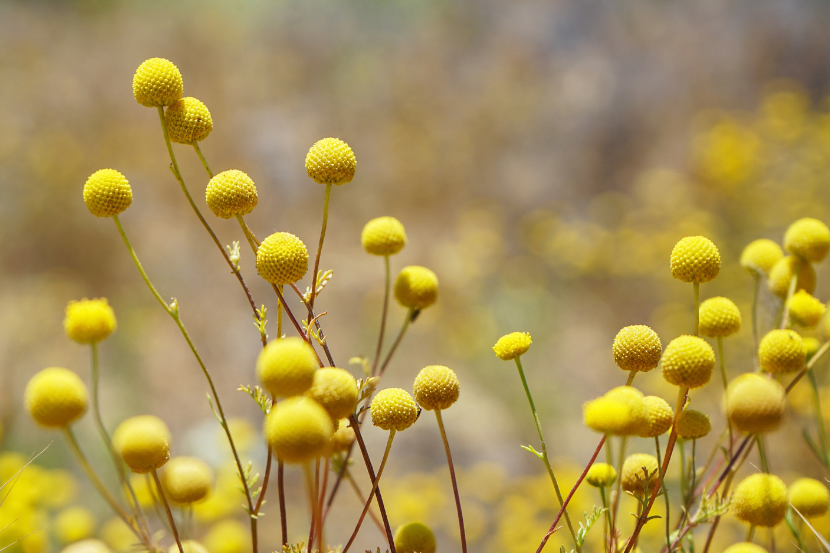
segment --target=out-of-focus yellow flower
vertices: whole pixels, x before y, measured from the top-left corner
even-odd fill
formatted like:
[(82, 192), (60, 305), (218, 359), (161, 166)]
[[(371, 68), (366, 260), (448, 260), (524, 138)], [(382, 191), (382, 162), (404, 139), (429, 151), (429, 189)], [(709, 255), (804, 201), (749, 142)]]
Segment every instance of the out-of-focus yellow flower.
[(63, 510), (56, 516), (53, 525), (53, 531), (58, 540), (64, 544), (78, 541), (92, 536), (96, 526), (96, 519), (92, 512), (81, 506), (75, 506)]

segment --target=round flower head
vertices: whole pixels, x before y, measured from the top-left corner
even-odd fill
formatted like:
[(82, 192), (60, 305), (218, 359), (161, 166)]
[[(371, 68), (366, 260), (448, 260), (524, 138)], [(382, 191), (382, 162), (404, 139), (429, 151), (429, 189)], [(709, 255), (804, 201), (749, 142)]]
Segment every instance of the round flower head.
[(112, 551), (106, 543), (100, 540), (92, 538), (83, 539), (70, 544), (61, 550), (61, 553), (112, 553)]
[(803, 218), (791, 224), (784, 235), (784, 247), (790, 253), (812, 263), (817, 263), (822, 261), (830, 250), (830, 230), (823, 222), (812, 218)]
[(655, 396), (645, 396), (643, 399), (646, 409), (647, 422), (642, 429), (639, 435), (642, 437), (650, 438), (662, 435), (670, 429), (673, 423), (674, 413), (667, 401), (662, 398)]
[(647, 409), (641, 392), (635, 388), (628, 386), (622, 386), (613, 389), (600, 398), (587, 402), (583, 407), (584, 422), (589, 427), (604, 434), (623, 435), (639, 435), (648, 424)]
[(51, 367), (42, 370), (33, 376), (27, 384), (24, 395), (24, 402), (27, 410), (34, 420), (42, 426), (56, 428), (65, 427), (83, 415), (87, 407), (88, 399), (88, 393), (85, 385), (78, 375), (68, 369), (56, 367)]
[(514, 332), (503, 336), (499, 339), (493, 348), (494, 351), (499, 358), (506, 361), (515, 359), (527, 352), (532, 342), (530, 334), (525, 332)]
[(144, 415), (130, 418), (124, 421), (117, 427), (113, 436), (113, 447), (132, 472), (141, 474), (150, 472), (163, 466), (169, 460), (169, 443), (171, 439), (169, 430), (163, 420), (151, 415)]
[(170, 106), (182, 97), (183, 89), (182, 75), (174, 64), (165, 58), (152, 58), (143, 62), (137, 69), (133, 79), (133, 90), (136, 101), (146, 107), (157, 107)]
[(787, 404), (785, 391), (782, 385), (774, 380), (757, 374), (749, 373), (735, 378), (728, 386), (726, 394), (726, 413), (733, 426), (739, 430), (753, 434), (772, 431), (778, 428), (785, 417)]
[(395, 533), (394, 539), (395, 549), (400, 553), (435, 553), (436, 549), (436, 540), (432, 531), (425, 525), (419, 522), (413, 522), (404, 525), (398, 528)]
[(96, 525), (96, 519), (94, 514), (84, 507), (78, 506), (73, 506), (63, 510), (55, 517), (53, 526), (54, 532), (60, 542), (65, 543), (75, 542), (90, 537), (94, 533)]
[(327, 454), (334, 429), (333, 422), (325, 409), (312, 399), (300, 396), (291, 398), (276, 404), (265, 420), (265, 437), (279, 459), (289, 463), (303, 463)]
[(640, 497), (643, 495), (644, 485), (646, 481), (646, 476), (643, 470), (643, 466), (647, 470), (650, 477), (649, 484), (650, 492), (654, 493), (659, 486), (660, 479), (658, 469), (659, 467), (657, 459), (652, 455), (639, 453), (641, 454), (634, 454), (626, 458), (623, 464), (621, 478), (621, 485), (623, 490), (634, 494)]
[(662, 353), (662, 343), (656, 332), (648, 326), (642, 325), (633, 325), (622, 328), (616, 336), (612, 348), (615, 362), (623, 371), (633, 371), (648, 372), (658, 366)]
[(709, 337), (726, 337), (736, 333), (740, 330), (741, 322), (741, 315), (739, 309), (732, 300), (724, 297), (714, 297), (708, 299), (701, 303), (699, 310), (699, 330), (701, 335)]
[(418, 406), (410, 394), (401, 388), (388, 388), (378, 392), (373, 399), (370, 406), (373, 424), (384, 430), (394, 430), (399, 431), (404, 430), (411, 426), (418, 418)]
[(821, 344), (819, 340), (813, 337), (802, 337), (805, 346), (806, 356), (806, 360), (807, 362), (817, 353), (821, 346)]
[(787, 511), (787, 487), (781, 479), (771, 474), (757, 473), (746, 478), (736, 487), (732, 500), (732, 511), (739, 520), (755, 526), (766, 527), (775, 527), (782, 521)]
[(698, 337), (685, 335), (672, 340), (668, 345), (663, 355), (662, 362), (662, 374), (665, 380), (674, 385), (692, 388), (703, 386), (709, 381), (715, 362), (714, 351), (706, 341)]
[(331, 453), (343, 453), (348, 451), (355, 439), (355, 434), (353, 428), (349, 425), (350, 423), (348, 419), (341, 419), (338, 424), (338, 428), (334, 433), (331, 439), (330, 446)]
[(773, 373), (788, 373), (800, 370), (804, 365), (806, 358), (806, 350), (802, 338), (797, 332), (787, 329), (774, 329), (765, 335), (760, 342), (758, 351), (761, 368), (766, 371)]
[(306, 248), (302, 241), (291, 233), (279, 232), (269, 236), (263, 240), (257, 251), (256, 265), (258, 274), (268, 282), (277, 285), (291, 284), (300, 280), (307, 273), (309, 256)]
[(780, 297), (786, 297), (793, 275), (797, 273), (796, 286), (796, 291), (800, 290), (804, 290), (811, 294), (815, 291), (816, 283), (816, 274), (815, 270), (811, 264), (795, 256), (788, 256), (783, 258), (775, 264), (769, 273), (768, 280), (768, 287), (771, 292)]
[(253, 180), (244, 172), (237, 170), (229, 170), (216, 174), (209, 182), (206, 189), (206, 203), (213, 214), (220, 218), (229, 219), (236, 216), (249, 214), (257, 204), (257, 192)]
[(428, 307), (435, 303), (438, 293), (438, 279), (434, 272), (424, 267), (418, 266), (408, 266), (403, 269), (398, 276), (395, 283), (395, 296), (398, 302), (403, 306), (410, 309), (420, 310)]
[(671, 272), (673, 277), (684, 282), (694, 282), (703, 283), (711, 281), (718, 275), (721, 263), (719, 252), (714, 243), (707, 238), (700, 236), (682, 238), (674, 247), (671, 254), (670, 264)]
[(87, 180), (83, 189), (83, 201), (91, 213), (97, 217), (110, 217), (120, 214), (128, 208), (132, 201), (132, 194), (130, 185), (124, 175), (114, 169), (101, 169), (92, 174)]
[(446, 366), (433, 365), (423, 368), (416, 377), (413, 386), (414, 397), (417, 403), (423, 408), (429, 410), (437, 409), (442, 410), (446, 409), (456, 402), (459, 396), (459, 389), (460, 385), (456, 373)]
[(265, 389), (276, 397), (288, 397), (302, 394), (311, 387), (314, 382), (314, 375), (319, 365), (313, 350), (307, 342), (298, 337), (288, 337), (272, 341), (260, 352), (257, 362), (257, 374)]
[(371, 220), (364, 226), (361, 237), (363, 248), (369, 253), (374, 255), (383, 256), (393, 255), (401, 251), (406, 244), (407, 240), (404, 227), (397, 218), (389, 216), (375, 218)]
[(90, 300), (85, 298), (80, 301), (70, 301), (66, 308), (66, 315), (64, 321), (64, 329), (69, 338), (80, 343), (95, 343), (103, 340), (111, 334), (116, 328), (116, 320), (112, 309), (105, 298)]
[(764, 274), (768, 274), (774, 265), (783, 258), (784, 254), (780, 246), (772, 240), (766, 239), (759, 239), (753, 241), (744, 248), (740, 258), (740, 263), (742, 267), (749, 271)]
[(706, 436), (711, 430), (711, 423), (709, 417), (698, 410), (688, 409), (681, 412), (678, 416), (676, 428), (678, 437), (685, 440), (696, 439)]
[(350, 147), (344, 141), (334, 138), (325, 138), (315, 143), (310, 149), (306, 157), (305, 165), (307, 170), (308, 176), (317, 182), (323, 184), (341, 185), (349, 182), (354, 178), (356, 167), (356, 158)]
[(211, 490), (213, 479), (213, 473), (210, 467), (203, 461), (197, 458), (189, 457), (175, 457), (167, 463), (161, 478), (167, 497), (176, 504), (192, 504), (205, 498)]
[(740, 542), (742, 543), (735, 544), (727, 548), (723, 553), (768, 553), (768, 551), (762, 547), (752, 543), (748, 542)]
[(804, 328), (809, 329), (816, 327), (823, 317), (825, 310), (825, 305), (812, 295), (803, 290), (800, 290), (787, 300), (787, 307), (790, 318), (792, 322)]
[(165, 116), (169, 137), (172, 142), (184, 144), (193, 144), (206, 138), (213, 129), (213, 125), (210, 113), (204, 103), (194, 97), (186, 97), (180, 99), (166, 109)]
[(358, 387), (355, 379), (348, 371), (337, 368), (322, 368), (314, 371), (312, 386), (304, 393), (321, 405), (328, 413), (332, 420), (338, 420), (353, 414), (357, 406), (358, 398)]
[(612, 465), (605, 463), (594, 463), (587, 472), (585, 480), (592, 486), (598, 488), (607, 487), (614, 483), (617, 477), (616, 471)]
[(801, 478), (790, 485), (788, 492), (788, 500), (799, 513), (805, 517), (810, 518), (822, 516), (826, 513), (830, 507), (830, 492), (825, 484), (817, 480), (809, 478)]

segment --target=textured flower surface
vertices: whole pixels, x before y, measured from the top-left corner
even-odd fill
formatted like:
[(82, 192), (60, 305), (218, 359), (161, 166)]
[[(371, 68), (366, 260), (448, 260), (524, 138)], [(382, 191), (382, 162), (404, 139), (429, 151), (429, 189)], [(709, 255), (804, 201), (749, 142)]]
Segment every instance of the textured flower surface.
[(418, 266), (408, 266), (401, 270), (396, 280), (394, 290), (397, 301), (406, 308), (418, 310), (424, 309), (434, 304), (438, 296), (438, 279), (434, 272), (424, 267)]
[(302, 394), (310, 388), (314, 382), (314, 377), (319, 365), (315, 354), (310, 345), (304, 340), (298, 337), (288, 337), (272, 341), (260, 352), (256, 367), (258, 376), (266, 390), (276, 397), (288, 397)]
[(174, 64), (165, 58), (152, 58), (143, 62), (137, 69), (133, 79), (133, 93), (137, 102), (146, 107), (159, 107), (170, 106), (182, 97), (183, 89), (182, 75)]
[(279, 459), (289, 463), (303, 463), (325, 455), (328, 451), (334, 430), (334, 423), (324, 408), (308, 397), (298, 396), (277, 403), (268, 416), (265, 423), (265, 437)]
[(407, 240), (405, 230), (403, 226), (398, 219), (388, 216), (374, 218), (364, 226), (361, 236), (361, 241), (364, 249), (369, 253), (374, 255), (383, 256), (393, 255), (401, 251), (406, 244)]
[(788, 227), (784, 239), (784, 247), (790, 253), (812, 263), (818, 263), (822, 261), (830, 250), (830, 229), (822, 222), (813, 218), (801, 218)]
[(124, 421), (116, 428), (112, 439), (114, 448), (132, 472), (141, 474), (150, 472), (161, 467), (168, 461), (169, 457), (171, 434), (165, 423), (160, 419), (151, 415), (142, 415), (130, 418)]
[(34, 420), (39, 424), (46, 427), (65, 427), (83, 415), (86, 410), (88, 401), (88, 393), (85, 385), (78, 375), (68, 369), (57, 367), (51, 367), (42, 370), (30, 379), (24, 393), (24, 402), (27, 410)]
[(298, 281), (304, 276), (308, 269), (309, 254), (303, 242), (291, 233), (279, 232), (269, 236), (262, 241), (257, 251), (256, 267), (260, 276), (270, 283), (279, 285), (292, 284)]
[(774, 329), (765, 335), (760, 342), (758, 352), (760, 365), (762, 369), (771, 373), (789, 373), (797, 371), (803, 367), (806, 360), (806, 348), (802, 338), (797, 332), (787, 329)]
[(211, 178), (206, 189), (206, 203), (213, 214), (221, 218), (228, 219), (236, 216), (249, 214), (256, 206), (258, 200), (256, 187), (252, 179), (244, 172), (237, 170), (228, 170), (220, 173)]
[(192, 144), (205, 139), (209, 135), (213, 128), (212, 118), (208, 109), (200, 100), (190, 97), (183, 97), (168, 107), (165, 111), (165, 117), (170, 141), (183, 144)]
[(699, 331), (703, 336), (712, 337), (725, 337), (737, 333), (740, 329), (742, 320), (740, 311), (733, 301), (724, 297), (714, 297), (708, 299), (701, 303), (699, 310)]
[(370, 406), (373, 424), (381, 429), (401, 431), (407, 429), (418, 419), (418, 406), (410, 394), (401, 388), (388, 388), (378, 392), (373, 399)]
[(752, 242), (745, 247), (741, 255), (740, 260), (741, 266), (750, 271), (764, 274), (768, 274), (774, 265), (783, 258), (783, 252), (780, 246), (772, 240), (766, 239), (759, 239)]
[(493, 348), (494, 351), (499, 358), (506, 361), (515, 359), (528, 351), (532, 341), (530, 334), (526, 332), (514, 332), (503, 336), (499, 339)]
[(792, 506), (799, 511), (801, 515), (810, 518), (822, 516), (827, 513), (830, 506), (830, 492), (825, 484), (820, 481), (809, 478), (801, 478), (792, 483), (788, 490), (788, 499)]
[(672, 340), (665, 350), (662, 361), (662, 374), (665, 380), (674, 385), (693, 388), (702, 386), (709, 382), (715, 362), (715, 356), (712, 347), (704, 340), (698, 337), (685, 335)]
[(612, 348), (615, 362), (622, 370), (648, 372), (658, 366), (662, 353), (662, 343), (656, 332), (648, 326), (642, 325), (632, 325), (621, 329), (615, 337)]
[(85, 298), (79, 301), (70, 301), (66, 308), (66, 315), (64, 321), (64, 329), (69, 338), (80, 343), (96, 343), (108, 337), (116, 329), (116, 321), (114, 313), (106, 298), (89, 300)]
[(448, 408), (457, 401), (460, 391), (460, 386), (456, 373), (447, 367), (438, 365), (431, 365), (422, 369), (416, 377), (413, 386), (414, 398), (421, 407), (428, 410), (438, 409), (443, 410)]
[(732, 509), (736, 517), (743, 522), (762, 527), (775, 527), (783, 521), (787, 507), (787, 487), (777, 476), (769, 474), (760, 473), (751, 475), (739, 483), (733, 495), (732, 504)]
[(92, 174), (85, 183), (83, 190), (83, 196), (84, 202), (91, 213), (97, 217), (109, 217), (120, 214), (130, 206), (132, 201), (132, 192), (129, 183), (122, 173), (112, 169), (101, 169)]
[(785, 417), (787, 404), (786, 393), (782, 385), (775, 380), (753, 373), (747, 373), (735, 378), (728, 386), (726, 396), (726, 412), (729, 419), (738, 430), (750, 433), (770, 432), (778, 428)]
[(692, 236), (681, 239), (674, 247), (671, 253), (670, 268), (673, 277), (684, 282), (693, 282), (704, 283), (713, 280), (719, 273), (721, 262), (719, 251), (712, 241), (702, 236)]
[(341, 185), (349, 182), (353, 179), (356, 169), (356, 159), (354, 153), (346, 143), (336, 138), (325, 138), (315, 143), (310, 149), (306, 157), (305, 165), (307, 170), (308, 176), (317, 182), (323, 184)]

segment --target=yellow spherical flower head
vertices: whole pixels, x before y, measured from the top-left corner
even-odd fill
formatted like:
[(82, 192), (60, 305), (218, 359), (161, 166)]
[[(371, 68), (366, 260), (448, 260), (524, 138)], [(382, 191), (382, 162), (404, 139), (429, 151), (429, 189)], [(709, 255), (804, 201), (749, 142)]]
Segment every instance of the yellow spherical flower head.
[(113, 435), (113, 445), (115, 450), (132, 472), (141, 474), (150, 472), (163, 466), (169, 459), (169, 445), (171, 438), (169, 430), (163, 420), (151, 415), (143, 415), (130, 418), (122, 422), (116, 429)]
[(790, 318), (793, 323), (807, 329), (813, 328), (817, 326), (823, 317), (825, 310), (825, 305), (812, 295), (803, 290), (800, 290), (787, 300), (787, 307)]
[(653, 456), (648, 454), (633, 454), (625, 459), (622, 469), (621, 480), (621, 485), (623, 490), (642, 498), (647, 476), (642, 469), (645, 468), (648, 473), (650, 494), (653, 494), (659, 486), (660, 479), (659, 474), (659, 467), (657, 459)]
[(605, 463), (594, 463), (587, 472), (585, 479), (590, 486), (600, 488), (609, 486), (615, 482), (617, 475), (616, 471), (612, 465)]
[(132, 201), (132, 194), (130, 185), (124, 175), (114, 169), (101, 169), (92, 174), (87, 180), (83, 189), (83, 201), (91, 213), (97, 217), (110, 217), (120, 214), (130, 206)]
[(69, 338), (80, 343), (95, 343), (103, 340), (111, 334), (116, 328), (115, 314), (105, 298), (89, 300), (85, 298), (80, 301), (70, 301), (66, 308), (66, 315), (64, 321), (64, 329)]
[(782, 521), (787, 511), (787, 488), (783, 481), (775, 475), (759, 473), (750, 476), (743, 480), (736, 488), (732, 499), (732, 511), (739, 520), (755, 526), (766, 527), (775, 527)]
[(748, 542), (743, 542), (741, 543), (735, 544), (727, 548), (723, 553), (768, 553), (768, 551), (762, 547), (752, 543)]
[(718, 275), (721, 263), (718, 249), (712, 241), (702, 236), (693, 236), (681, 239), (674, 247), (671, 253), (670, 264), (671, 272), (673, 277), (684, 282), (694, 282), (703, 283), (711, 281)]
[(788, 373), (800, 370), (804, 365), (806, 358), (806, 348), (801, 337), (797, 332), (787, 329), (775, 329), (766, 334), (762, 339), (759, 345), (759, 361), (762, 369), (772, 373)]
[(214, 478), (212, 469), (203, 461), (197, 458), (189, 457), (175, 457), (168, 462), (163, 472), (161, 480), (168, 498), (175, 503), (185, 505), (197, 502), (207, 497), (211, 489)]
[(784, 247), (790, 253), (812, 263), (817, 263), (822, 261), (830, 250), (830, 229), (822, 222), (813, 218), (803, 218), (790, 225), (785, 234), (784, 241)]
[(388, 388), (378, 392), (373, 399), (370, 406), (372, 421), (374, 425), (384, 430), (402, 431), (414, 424), (418, 417), (418, 407), (415, 401), (409, 393), (399, 388)]
[[(209, 553), (206, 547), (200, 543), (194, 540), (181, 540), (182, 551), (185, 553)], [(172, 544), (168, 549), (168, 553), (179, 553), (178, 544)]]
[(769, 273), (768, 280), (768, 287), (771, 292), (780, 297), (786, 297), (788, 293), (789, 288), (793, 275), (797, 275), (796, 282), (796, 291), (803, 290), (811, 294), (815, 291), (816, 283), (816, 274), (815, 270), (811, 264), (795, 256), (788, 256), (781, 259), (772, 269)]
[(213, 214), (220, 218), (229, 219), (236, 216), (249, 214), (257, 204), (257, 192), (253, 180), (244, 172), (232, 169), (217, 174), (209, 180), (206, 190), (206, 203)]
[(647, 409), (641, 392), (635, 388), (628, 386), (621, 386), (613, 389), (601, 397), (586, 403), (583, 407), (583, 415), (585, 424), (594, 430), (604, 434), (623, 435), (639, 435), (648, 424)]
[(229, 519), (225, 519), (213, 525), (203, 540), (206, 547), (210, 553), (246, 553), (251, 550), (250, 537), (250, 529), (238, 520)]
[(699, 310), (699, 330), (701, 335), (709, 337), (727, 337), (739, 331), (741, 326), (741, 315), (739, 309), (732, 300), (724, 297), (714, 297), (708, 299), (701, 303)]
[(112, 553), (112, 550), (108, 547), (106, 543), (100, 540), (92, 538), (88, 538), (70, 544), (61, 550), (61, 553)]
[(413, 386), (414, 398), (421, 407), (428, 410), (443, 410), (448, 408), (458, 400), (460, 390), (460, 386), (456, 373), (446, 366), (432, 365), (422, 369), (416, 377)]
[(312, 386), (304, 393), (321, 405), (335, 421), (353, 414), (357, 406), (358, 396), (358, 387), (355, 379), (348, 371), (337, 368), (322, 368), (314, 371)]
[(350, 425), (349, 427), (350, 421), (344, 418), (339, 421), (337, 429), (332, 437), (330, 445), (331, 453), (344, 453), (349, 450), (355, 439), (355, 434), (353, 429)]
[(361, 236), (361, 241), (364, 249), (372, 255), (383, 256), (393, 255), (401, 251), (408, 241), (405, 233), (405, 229), (398, 219), (390, 216), (384, 216), (370, 220), (364, 227)]
[(821, 342), (817, 338), (811, 337), (802, 337), (805, 346), (806, 356), (806, 360), (807, 362), (817, 353), (821, 346)]
[(395, 297), (400, 304), (408, 309), (420, 310), (428, 307), (436, 302), (438, 294), (438, 279), (434, 272), (424, 267), (418, 266), (408, 266), (403, 269), (398, 276), (395, 283)]
[(83, 415), (87, 407), (88, 399), (88, 393), (85, 385), (78, 375), (68, 369), (56, 367), (51, 367), (42, 370), (33, 376), (27, 384), (24, 395), (24, 402), (27, 410), (34, 420), (42, 426), (56, 428), (65, 427)]
[(729, 384), (726, 394), (726, 413), (733, 426), (739, 430), (753, 434), (772, 431), (778, 428), (785, 417), (787, 404), (785, 391), (782, 385), (773, 379), (756, 374), (748, 373), (739, 376)]
[(137, 69), (133, 79), (133, 90), (136, 101), (146, 107), (159, 107), (170, 106), (182, 97), (183, 89), (182, 75), (174, 64), (165, 58), (152, 58), (143, 62)]
[(260, 352), (257, 362), (257, 374), (265, 389), (276, 397), (288, 397), (303, 394), (314, 384), (314, 376), (319, 366), (316, 356), (310, 345), (299, 337), (289, 337), (272, 341)]
[(323, 184), (341, 185), (349, 182), (354, 178), (356, 167), (356, 158), (350, 147), (344, 142), (336, 138), (325, 138), (315, 143), (310, 149), (306, 157), (305, 165), (307, 170), (308, 176), (317, 182)]
[(506, 361), (512, 360), (522, 355), (527, 352), (532, 342), (530, 334), (525, 332), (514, 332), (501, 337), (497, 342), (493, 348), (494, 351), (499, 358)]
[(180, 99), (166, 109), (165, 116), (169, 137), (172, 142), (184, 144), (192, 144), (205, 139), (209, 135), (213, 128), (212, 118), (208, 109), (200, 100), (192, 97), (186, 97)]
[(768, 274), (774, 265), (783, 258), (784, 254), (780, 246), (772, 240), (766, 239), (759, 239), (752, 242), (745, 247), (741, 255), (740, 260), (741, 266), (749, 271), (764, 274)]
[(308, 252), (304, 244), (299, 238), (292, 234), (284, 232), (279, 232), (271, 235), (263, 240), (257, 251), (256, 265), (258, 274), (268, 282), (277, 285), (291, 284), (300, 280), (307, 273), (309, 256)]
[(264, 430), (266, 439), (279, 459), (289, 463), (303, 463), (325, 455), (328, 451), (334, 430), (334, 423), (324, 408), (311, 398), (299, 396), (277, 403), (267, 417)]
[(612, 348), (615, 362), (622, 370), (631, 371), (648, 372), (658, 366), (662, 353), (662, 343), (656, 332), (648, 326), (642, 325), (630, 325), (619, 331), (614, 340)]
[(711, 423), (709, 417), (698, 410), (688, 409), (681, 412), (678, 416), (676, 428), (678, 437), (685, 440), (702, 438), (708, 434), (711, 430)]
[(647, 422), (642, 429), (639, 435), (642, 437), (651, 438), (659, 436), (668, 431), (672, 427), (674, 416), (674, 412), (668, 402), (662, 398), (655, 396), (645, 396), (643, 400), (646, 407), (646, 412)]
[(419, 522), (411, 522), (400, 527), (395, 532), (394, 539), (395, 549), (400, 553), (435, 553), (436, 549), (436, 540), (434, 535), (430, 528)]
[(662, 375), (666, 381), (677, 386), (693, 388), (705, 385), (710, 379), (715, 362), (715, 354), (710, 345), (704, 339), (693, 336), (685, 335), (672, 340), (668, 345), (663, 355), (662, 362)]
[(809, 478), (801, 478), (793, 483), (789, 488), (788, 493), (788, 499), (794, 508), (798, 510), (800, 514), (808, 518), (818, 517), (824, 515), (830, 507), (830, 492), (825, 484), (817, 480)]
[(93, 513), (84, 507), (78, 506), (74, 506), (63, 510), (57, 514), (54, 520), (53, 530), (59, 541), (64, 544), (78, 541), (90, 537), (94, 533), (96, 526), (96, 519)]

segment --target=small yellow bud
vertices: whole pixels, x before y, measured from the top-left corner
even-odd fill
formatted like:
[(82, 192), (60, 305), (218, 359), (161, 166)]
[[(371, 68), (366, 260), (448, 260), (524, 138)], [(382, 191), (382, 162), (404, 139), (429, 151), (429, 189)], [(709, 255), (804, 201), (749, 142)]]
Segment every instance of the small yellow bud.
[(206, 189), (206, 203), (213, 214), (220, 218), (229, 219), (236, 216), (249, 214), (257, 204), (257, 192), (253, 180), (244, 172), (232, 169), (216, 174), (209, 182)]
[(338, 420), (353, 414), (357, 406), (358, 396), (358, 387), (355, 379), (348, 371), (337, 368), (322, 368), (314, 371), (312, 386), (304, 393), (321, 405), (328, 413), (332, 420)]
[(138, 68), (133, 79), (133, 90), (136, 101), (146, 107), (159, 107), (170, 106), (182, 97), (183, 89), (182, 75), (174, 64), (165, 58), (152, 58), (143, 62)]
[(823, 317), (825, 310), (825, 305), (804, 290), (800, 290), (787, 300), (787, 307), (791, 321), (795, 324), (807, 329), (811, 329), (817, 326)]
[(642, 393), (634, 387), (628, 386), (621, 386), (611, 390), (601, 397), (586, 403), (583, 407), (584, 422), (587, 426), (600, 433), (626, 436), (631, 435), (638, 435), (643, 432), (648, 423), (647, 410)]
[(723, 553), (768, 553), (768, 551), (762, 547), (752, 543), (748, 542), (743, 542), (741, 543), (735, 544), (727, 548)]
[(776, 527), (784, 518), (787, 507), (787, 487), (779, 477), (770, 474), (758, 473), (745, 478), (737, 487), (734, 493), (732, 501), (732, 510), (738, 519), (755, 526), (766, 527)]
[(612, 348), (615, 362), (623, 371), (631, 371), (648, 372), (658, 366), (662, 353), (662, 343), (656, 332), (648, 326), (642, 325), (634, 325), (625, 327), (619, 331), (614, 340)]
[(344, 453), (349, 450), (355, 439), (355, 434), (353, 429), (350, 425), (350, 421), (344, 418), (339, 421), (338, 428), (332, 437), (330, 445), (331, 453)]
[(315, 143), (308, 152), (305, 163), (308, 176), (317, 182), (323, 184), (341, 185), (349, 182), (354, 178), (356, 167), (356, 158), (350, 147), (344, 142), (336, 138), (325, 138)]
[(84, 186), (83, 193), (84, 202), (91, 213), (97, 217), (110, 217), (120, 214), (128, 208), (132, 201), (132, 194), (130, 185), (124, 175), (114, 169), (101, 169), (92, 174), (87, 180)]
[(264, 431), (266, 439), (279, 459), (289, 463), (303, 463), (325, 455), (328, 451), (334, 428), (333, 422), (324, 408), (308, 397), (299, 396), (277, 403), (266, 418)]
[(398, 528), (395, 533), (394, 539), (395, 549), (400, 553), (435, 553), (436, 549), (436, 540), (432, 531), (425, 525), (419, 522), (413, 522), (404, 525)]
[(54, 533), (60, 542), (66, 544), (79, 541), (88, 538), (93, 535), (96, 527), (96, 519), (93, 513), (85, 507), (79, 506), (74, 506), (63, 510), (56, 515), (53, 525)]
[(599, 488), (607, 487), (614, 483), (617, 477), (616, 471), (612, 465), (605, 463), (594, 463), (587, 472), (585, 479), (589, 485)]
[(824, 515), (830, 507), (830, 493), (827, 487), (823, 482), (809, 478), (801, 478), (790, 485), (788, 492), (788, 499), (794, 508), (798, 510), (801, 515), (808, 518), (818, 517)]
[(373, 399), (370, 406), (372, 421), (374, 425), (384, 430), (392, 430), (401, 431), (410, 427), (418, 419), (418, 406), (410, 394), (401, 388), (388, 388), (378, 392)]
[(693, 388), (705, 385), (710, 379), (715, 362), (714, 351), (706, 341), (698, 337), (685, 335), (672, 340), (668, 345), (663, 355), (662, 362), (662, 375), (666, 381), (677, 386)]
[(425, 309), (436, 302), (438, 294), (438, 279), (434, 272), (424, 267), (418, 266), (408, 266), (403, 269), (398, 276), (395, 283), (395, 296), (398, 302), (404, 307), (417, 310)]
[(623, 490), (634, 494), (635, 496), (642, 497), (647, 477), (643, 470), (644, 467), (648, 473), (650, 493), (653, 494), (659, 486), (660, 478), (658, 461), (654, 456), (640, 453), (627, 457), (623, 464), (621, 479), (621, 485)]
[(407, 240), (404, 227), (397, 218), (387, 216), (371, 219), (364, 227), (362, 232), (361, 239), (363, 247), (367, 252), (373, 255), (384, 256), (393, 255), (401, 251), (406, 244)]
[(301, 240), (293, 234), (283, 232), (279, 232), (271, 235), (263, 240), (257, 251), (256, 265), (258, 274), (268, 282), (279, 285), (291, 284), (300, 280), (307, 273), (309, 256), (307, 249)]
[(691, 409), (686, 409), (678, 415), (676, 427), (678, 437), (685, 440), (702, 438), (708, 434), (711, 430), (711, 423), (709, 417), (703, 413), (699, 411)]
[(817, 263), (822, 261), (830, 250), (830, 229), (822, 222), (813, 218), (802, 218), (790, 225), (785, 234), (784, 241), (784, 247), (790, 253), (812, 263)]
[(811, 294), (815, 291), (816, 283), (816, 274), (815, 270), (811, 264), (795, 256), (788, 256), (783, 258), (775, 264), (769, 273), (768, 280), (768, 287), (771, 292), (780, 297), (786, 297), (788, 293), (789, 288), (793, 275), (797, 273), (796, 286), (796, 291), (803, 290)]
[(446, 409), (456, 402), (459, 396), (460, 386), (457, 376), (449, 367), (437, 365), (432, 365), (422, 369), (416, 377), (413, 386), (415, 400), (421, 407), (427, 410), (437, 409), (442, 410)]
[(692, 236), (681, 239), (674, 247), (671, 254), (670, 264), (671, 272), (673, 277), (684, 282), (694, 282), (703, 283), (711, 281), (718, 275), (721, 263), (719, 252), (714, 243), (707, 238), (700, 236)]
[(532, 342), (530, 334), (526, 332), (514, 332), (503, 336), (499, 339), (493, 348), (494, 351), (499, 358), (506, 361), (515, 359), (527, 352)]
[(736, 429), (753, 434), (772, 431), (778, 428), (785, 417), (787, 404), (786, 393), (782, 385), (773, 379), (756, 374), (748, 373), (735, 378), (728, 386), (726, 394), (726, 415)]
[(742, 320), (740, 312), (738, 308), (732, 300), (724, 297), (714, 297), (708, 299), (701, 303), (699, 310), (699, 331), (701, 335), (709, 337), (726, 337), (736, 333), (740, 330)]
[(784, 254), (780, 246), (772, 240), (766, 239), (759, 239), (752, 242), (745, 247), (741, 255), (740, 262), (742, 267), (751, 272), (757, 272), (765, 275), (768, 274), (774, 265), (783, 258)]
[(229, 519), (225, 519), (213, 525), (203, 540), (205, 546), (210, 553), (246, 553), (251, 550), (251, 538), (250, 529), (238, 520)]
[(257, 362), (257, 374), (265, 389), (276, 397), (288, 397), (302, 394), (310, 388), (314, 381), (314, 375), (319, 366), (317, 359), (310, 345), (299, 337), (288, 337), (272, 341), (260, 352)]
[(191, 145), (208, 137), (213, 128), (212, 118), (205, 104), (193, 97), (186, 97), (180, 99), (166, 109), (165, 116), (169, 137), (172, 142)]
[(111, 334), (116, 328), (116, 320), (112, 309), (105, 298), (90, 300), (85, 298), (80, 301), (70, 301), (66, 308), (66, 315), (64, 321), (64, 329), (69, 338), (80, 343), (95, 343), (103, 340)]
[(203, 461), (197, 458), (189, 457), (175, 457), (168, 462), (163, 472), (161, 480), (168, 498), (176, 504), (187, 505), (203, 500), (210, 492), (214, 477), (211, 468)]
[(169, 430), (163, 420), (151, 415), (143, 415), (130, 418), (122, 422), (116, 429), (113, 435), (113, 445), (115, 450), (132, 472), (142, 474), (162, 467), (169, 459), (169, 444), (171, 437)]
[(771, 373), (788, 373), (798, 371), (804, 366), (806, 359), (806, 349), (800, 335), (796, 331), (785, 329), (775, 329), (766, 334), (762, 339), (759, 345), (759, 361), (762, 369)]
[(639, 433), (640, 437), (653, 438), (661, 435), (668, 431), (672, 425), (674, 417), (674, 413), (668, 402), (662, 398), (655, 396), (645, 396), (643, 399), (646, 409), (647, 422)]
[(24, 399), (26, 409), (35, 421), (42, 426), (55, 428), (66, 427), (84, 414), (86, 410), (88, 401), (88, 393), (85, 385), (78, 375), (68, 369), (56, 367), (51, 367), (42, 370), (33, 376), (28, 383), (25, 390)]

